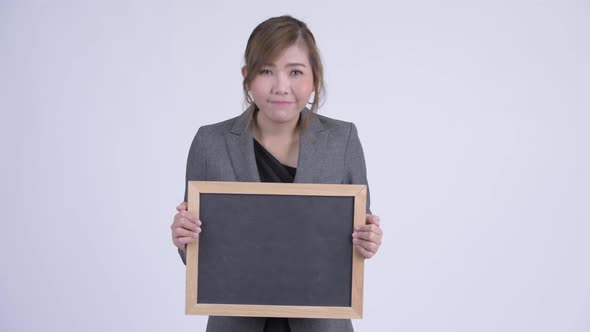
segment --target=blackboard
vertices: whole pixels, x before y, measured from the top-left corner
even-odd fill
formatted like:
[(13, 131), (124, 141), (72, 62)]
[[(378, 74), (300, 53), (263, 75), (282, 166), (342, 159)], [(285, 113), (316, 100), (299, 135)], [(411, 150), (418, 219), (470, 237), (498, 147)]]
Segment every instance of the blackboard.
[(362, 293), (363, 259), (352, 245), (353, 226), (365, 223), (366, 199), (366, 187), (361, 185), (298, 184), (190, 181), (189, 186), (189, 211), (201, 218), (203, 230), (199, 238), (187, 247), (187, 280), (186, 313), (191, 314), (237, 316), (332, 318), (362, 318)]

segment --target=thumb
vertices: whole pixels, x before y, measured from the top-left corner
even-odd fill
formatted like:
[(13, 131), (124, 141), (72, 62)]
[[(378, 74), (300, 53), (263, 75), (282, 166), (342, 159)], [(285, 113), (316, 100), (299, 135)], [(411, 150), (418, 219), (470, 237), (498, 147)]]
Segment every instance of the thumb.
[(180, 211), (185, 211), (187, 210), (187, 206), (186, 202), (183, 202), (179, 204), (176, 208), (177, 211), (182, 212)]
[(378, 216), (374, 215), (367, 214), (368, 223), (374, 224), (376, 225), (380, 225), (380, 218)]

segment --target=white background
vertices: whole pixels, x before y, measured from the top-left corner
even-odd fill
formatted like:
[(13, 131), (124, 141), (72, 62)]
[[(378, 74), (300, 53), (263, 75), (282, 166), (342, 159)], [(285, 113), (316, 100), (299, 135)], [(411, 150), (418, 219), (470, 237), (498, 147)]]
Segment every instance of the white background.
[(254, 27), (267, 18), (288, 13), (307, 22), (316, 36), (326, 68), (328, 98), (320, 114), (356, 123), (365, 151), (374, 213), (381, 216), (385, 237), (379, 254), (366, 263), (364, 320), (354, 320), (356, 331), (560, 331), (590, 331), (590, 45), (590, 4), (586, 1), (311, 1), (0, 1), (0, 91), (2, 162), (0, 254), (0, 331), (204, 331), (206, 317), (184, 316), (184, 268), (173, 246), (169, 229), (176, 205), (182, 200), (186, 155), (197, 127), (236, 116), (243, 110), (240, 69), (247, 38)]

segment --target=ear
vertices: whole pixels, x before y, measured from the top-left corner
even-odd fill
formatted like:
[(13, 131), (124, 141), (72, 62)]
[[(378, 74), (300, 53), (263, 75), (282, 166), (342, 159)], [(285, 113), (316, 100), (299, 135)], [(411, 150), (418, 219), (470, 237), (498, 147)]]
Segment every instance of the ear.
[(245, 65), (241, 68), (241, 72), (244, 79), (246, 78), (247, 74), (247, 70)]

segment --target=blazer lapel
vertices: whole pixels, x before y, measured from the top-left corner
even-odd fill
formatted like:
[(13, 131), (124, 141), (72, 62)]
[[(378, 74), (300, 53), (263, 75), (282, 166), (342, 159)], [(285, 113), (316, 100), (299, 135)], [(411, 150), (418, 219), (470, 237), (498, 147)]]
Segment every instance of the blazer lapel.
[(321, 183), (321, 171), (327, 145), (329, 131), (323, 126), (316, 115), (307, 109), (301, 112), (308, 123), (307, 128), (300, 136), (299, 154), (296, 175), (294, 181), (296, 183)]
[(237, 119), (233, 127), (226, 135), (226, 140), (232, 164), (237, 180), (241, 182), (260, 182), (259, 176), (254, 153), (253, 138), (250, 126), (251, 111), (246, 109)]
[[(299, 152), (296, 175), (294, 181), (296, 183), (321, 183), (321, 171), (327, 145), (329, 131), (322, 125), (317, 116), (306, 108), (302, 112), (301, 116), (308, 122), (307, 129), (300, 135)], [(251, 110), (246, 110), (237, 119), (230, 131), (225, 136), (232, 164), (237, 180), (241, 182), (260, 182), (260, 179), (257, 167), (254, 153), (253, 138), (250, 122), (251, 116)]]

